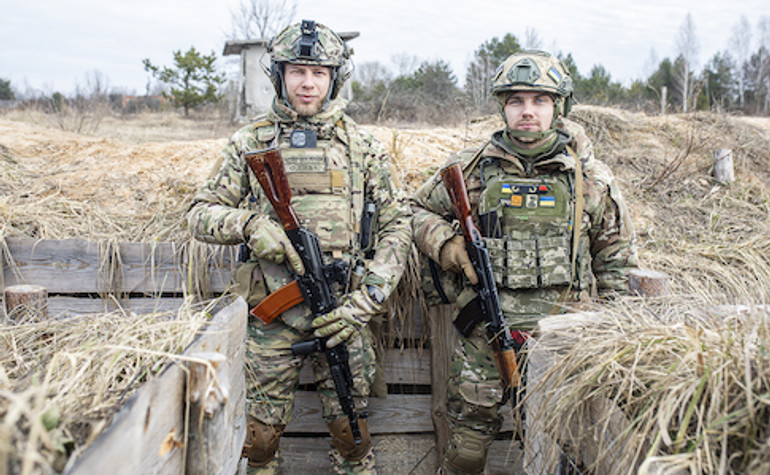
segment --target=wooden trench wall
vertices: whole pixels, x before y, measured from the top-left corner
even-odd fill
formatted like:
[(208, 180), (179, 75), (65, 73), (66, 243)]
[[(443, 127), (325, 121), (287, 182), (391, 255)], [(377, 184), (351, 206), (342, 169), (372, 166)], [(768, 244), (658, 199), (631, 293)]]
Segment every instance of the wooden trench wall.
[[(48, 290), (48, 318), (65, 318), (70, 315), (106, 312), (119, 307), (136, 314), (178, 309), (191, 289), (204, 289), (213, 296), (227, 291), (237, 253), (237, 247), (162, 243), (100, 243), (78, 239), (50, 240), (6, 238), (2, 247), (2, 284), (4, 288), (20, 284), (39, 285)], [(215, 314), (212, 321), (184, 354), (193, 358), (225, 358), (216, 367), (217, 377), (229, 395), (212, 420), (205, 419), (209, 431), (221, 435), (221, 440), (204, 440), (208, 463), (192, 460), (187, 452), (185, 418), (189, 369), (182, 363), (174, 364), (127, 401), (106, 432), (78, 460), (69, 473), (208, 473), (231, 474), (244, 468), (238, 456), (245, 432), (243, 362), (247, 306), (240, 298)], [(456, 336), (449, 319), (450, 307), (439, 305), (422, 317), (417, 311), (407, 337), (398, 343), (406, 348), (386, 348), (383, 362), (388, 390), (387, 398), (370, 398), (369, 418), (379, 474), (434, 474), (448, 436), (448, 424), (445, 417), (446, 376)], [(281, 465), (286, 473), (330, 473), (328, 452), (331, 445), (307, 364), (302, 373), (294, 413), (280, 444)], [(511, 416), (506, 414), (502, 433), (490, 449), (486, 473), (508, 473), (519, 470), (523, 461), (519, 443), (512, 436)], [(423, 339), (422, 320), (427, 319), (431, 334), (424, 345), (413, 344)]]

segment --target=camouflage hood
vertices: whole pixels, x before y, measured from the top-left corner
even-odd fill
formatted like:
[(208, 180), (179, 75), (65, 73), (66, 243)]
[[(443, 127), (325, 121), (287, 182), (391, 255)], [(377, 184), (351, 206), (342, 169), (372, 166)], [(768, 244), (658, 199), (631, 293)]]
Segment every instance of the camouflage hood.
[(297, 112), (283, 101), (275, 96), (271, 109), (267, 115), (267, 119), (275, 123), (282, 124), (291, 124), (295, 123), (300, 127), (311, 129), (316, 131), (320, 137), (330, 138), (335, 125), (342, 117), (347, 106), (347, 100), (340, 98), (329, 101), (322, 111), (315, 115), (310, 117), (305, 117), (299, 116)]
[(580, 159), (583, 168), (592, 166), (594, 159), (593, 147), (582, 126), (568, 119), (559, 117), (556, 128), (557, 136), (549, 150), (535, 157), (524, 157), (509, 146), (509, 139), (505, 136), (506, 128), (493, 133), (491, 141), (482, 155), (487, 156), (497, 156), (515, 164), (529, 175), (534, 169), (545, 169), (555, 167), (564, 170), (573, 170), (575, 166), (574, 158), (567, 151), (566, 146), (570, 147)]

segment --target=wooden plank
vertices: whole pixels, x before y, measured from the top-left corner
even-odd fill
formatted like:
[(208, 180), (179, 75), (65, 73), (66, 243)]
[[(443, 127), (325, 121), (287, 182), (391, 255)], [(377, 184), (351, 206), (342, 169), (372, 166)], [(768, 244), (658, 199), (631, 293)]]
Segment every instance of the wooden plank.
[[(146, 384), (128, 400), (105, 433), (96, 440), (67, 473), (76, 474), (110, 473), (116, 474), (157, 473), (182, 473), (183, 467), (185, 439), (185, 373), (180, 364), (172, 364), (159, 376)], [(243, 376), (244, 335), (246, 327), (246, 303), (239, 299), (216, 314), (209, 325), (185, 352), (187, 354), (205, 351), (219, 351), (227, 357), (221, 370), (223, 385), (227, 387), (229, 394), (229, 401), (225, 408), (225, 418), (233, 429), (221, 434), (226, 440), (223, 444), (228, 455), (220, 473), (235, 474), (245, 434), (245, 410), (244, 406), (245, 388)]]
[[(5, 285), (34, 284), (46, 287), (50, 294), (97, 293), (107, 291), (111, 280), (114, 292), (131, 293), (147, 293), (153, 295), (163, 292), (170, 293), (182, 293), (187, 286), (186, 261), (182, 246), (176, 243), (120, 243), (120, 265), (117, 279), (109, 279), (108, 265), (102, 266), (103, 257), (98, 243), (79, 239), (53, 240), (38, 240), (14, 238), (6, 239), (15, 268), (10, 265), (10, 261), (6, 256), (3, 268)], [(209, 272), (212, 292), (223, 292), (227, 287), (230, 279), (232, 263), (235, 259), (235, 250), (230, 246), (209, 246), (211, 256), (221, 254), (221, 259), (210, 258)]]
[[(89, 314), (100, 314), (113, 311), (118, 309), (114, 301), (95, 298), (84, 298), (55, 296), (49, 298), (49, 315), (53, 318), (58, 318)], [(121, 308), (127, 312), (131, 312), (139, 315), (158, 312), (175, 312), (184, 302), (184, 298), (133, 298), (122, 304)]]
[[(429, 432), (433, 430), (430, 414), (430, 395), (388, 395), (388, 398), (369, 398), (369, 426), (372, 434), (421, 432)], [(321, 416), (321, 404), (315, 391), (297, 391), (292, 421), (288, 425), (285, 431), (299, 433), (315, 433), (322, 434), (329, 432)]]
[[(390, 434), (428, 432), (434, 432), (432, 416), (432, 396), (419, 394), (390, 394), (385, 398), (369, 398), (369, 426), (372, 434)], [(286, 432), (296, 434), (305, 433), (326, 434), (328, 430), (321, 416), (321, 404), (315, 391), (297, 391), (295, 398), (295, 406), (292, 420), (286, 428)], [(501, 410), (504, 420), (502, 431), (507, 432), (513, 429), (510, 406), (506, 406)]]
[[(433, 434), (406, 434), (402, 435), (373, 435), (377, 472), (381, 475), (435, 475), (439, 461), (437, 454), (435, 438)], [(280, 459), (279, 466), (283, 469), (283, 473), (298, 473), (331, 474), (329, 453), (331, 446), (330, 437), (283, 437), (280, 444)], [(502, 440), (495, 440), (489, 449), (485, 474), (490, 475), (500, 475), (521, 472), (522, 449), (518, 441)]]
[[(391, 384), (404, 384), (427, 385), (431, 385), (430, 372), (430, 356), (427, 351), (420, 351), (416, 349), (386, 349), (384, 361), (385, 377), (386, 383)], [(314, 382), (311, 365), (306, 363), (302, 369), (300, 375), (300, 384), (310, 384)]]
[(458, 334), (451, 322), (454, 307), (450, 305), (440, 305), (430, 309), (428, 317), (431, 325), (431, 346), (432, 396), (432, 416), (437, 439), (438, 457), (442, 459), (450, 436), (450, 428), (447, 416), (447, 382), (451, 357), (458, 344), (459, 338)]

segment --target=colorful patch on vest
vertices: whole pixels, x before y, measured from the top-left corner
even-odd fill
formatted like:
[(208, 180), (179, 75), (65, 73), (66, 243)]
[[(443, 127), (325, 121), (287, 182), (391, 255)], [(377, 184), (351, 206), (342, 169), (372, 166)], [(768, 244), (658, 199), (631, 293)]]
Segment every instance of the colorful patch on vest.
[(522, 195), (512, 195), (509, 203), (510, 206), (518, 208), (521, 208), (523, 204), (523, 199)]
[(531, 195), (526, 195), (526, 208), (530, 209), (534, 209), (538, 208), (538, 197), (537, 195), (533, 195), (529, 194)]
[(562, 77), (560, 73), (553, 67), (551, 67), (548, 72), (547, 74), (552, 80), (558, 84), (561, 81)]
[(539, 206), (552, 208), (556, 206), (556, 201), (555, 196), (541, 196), (540, 195)]
[(513, 193), (513, 191), (511, 185), (509, 184), (503, 183), (505, 184), (502, 184), (501, 192), (504, 194), (509, 194)]

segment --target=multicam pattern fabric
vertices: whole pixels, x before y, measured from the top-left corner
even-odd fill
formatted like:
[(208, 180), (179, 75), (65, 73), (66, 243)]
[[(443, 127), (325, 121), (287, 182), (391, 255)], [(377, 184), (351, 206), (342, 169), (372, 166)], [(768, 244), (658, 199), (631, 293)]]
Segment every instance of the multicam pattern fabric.
[[(581, 126), (560, 117), (556, 125), (560, 134), (566, 138), (582, 164), (584, 206), (581, 218), (580, 234), (574, 282), (564, 281), (567, 270), (554, 267), (550, 276), (534, 285), (530, 279), (534, 274), (515, 259), (516, 253), (504, 251), (504, 262), (498, 261), (497, 270), (506, 274), (498, 276), (500, 302), (508, 328), (520, 330), (533, 330), (539, 319), (550, 314), (565, 311), (568, 307), (592, 296), (627, 291), (626, 274), (638, 265), (633, 225), (617, 185), (609, 168), (594, 157), (592, 146)], [(468, 444), (476, 444), (499, 431), (501, 422), (498, 410), (508, 397), (503, 390), (493, 353), (479, 325), (468, 338), (463, 337), (451, 363), (448, 387), (448, 414), (453, 424), (452, 435), (442, 469), (446, 473), (459, 473), (450, 460), (461, 457), (463, 437), (474, 439)], [(460, 159), (466, 165), (465, 175), (474, 221), (479, 224), (479, 208), (489, 177), (482, 178), (478, 164), (483, 163), (498, 179), (497, 183), (512, 183), (573, 184), (577, 162), (563, 147), (548, 155), (531, 160), (518, 156), (495, 145), (493, 141), (484, 146), (479, 155), (471, 150), (450, 157), (448, 163)], [(413, 229), (415, 242), (426, 258), (438, 262), (441, 246), (459, 232), (454, 209), (438, 172), (417, 191), (413, 199)], [(571, 220), (564, 222), (554, 219), (549, 226), (551, 245), (545, 259), (563, 266), (569, 261), (571, 267)], [(503, 221), (504, 249), (523, 248), (541, 231), (538, 224), (522, 218), (520, 227)], [(447, 298), (461, 308), (476, 296), (461, 275), (440, 272), (440, 279)], [(430, 290), (432, 279), (423, 264), (424, 288)], [(437, 291), (426, 292), (428, 298), (436, 298)], [(487, 240), (493, 247), (503, 240)], [(560, 285), (549, 285), (550, 277)], [(491, 253), (494, 257), (501, 249), (493, 249)], [(571, 216), (574, 204), (571, 200), (569, 207)]]
[[(369, 285), (377, 286), (387, 298), (394, 289), (404, 269), (411, 246), (411, 212), (408, 202), (392, 180), (387, 149), (372, 135), (359, 128), (343, 111), (346, 102), (339, 99), (328, 103), (322, 112), (310, 118), (301, 117), (282, 103), (275, 101), (271, 112), (236, 132), (222, 151), (216, 173), (201, 188), (195, 197), (188, 215), (189, 230), (195, 238), (210, 243), (241, 244), (248, 240), (243, 227), (255, 216), (268, 216), (280, 222), (243, 157), (244, 152), (277, 145), (288, 159), (287, 173), (292, 189), (292, 204), (301, 222), (319, 236), (325, 260), (342, 259), (352, 267), (360, 258), (364, 265), (356, 282), (338, 290), (338, 297)], [(312, 338), (311, 313), (304, 303), (281, 314), (268, 327), (259, 322), (250, 322), (249, 365), (257, 369), (247, 381), (251, 398), (248, 411), (265, 423), (285, 423), (290, 416), (301, 360), (291, 356), (290, 343)], [(286, 263), (280, 264), (252, 255), (237, 269), (238, 287), (251, 306), (268, 295), (294, 278)], [(374, 357), (368, 326), (364, 326), (351, 340), (351, 370), (354, 376), (356, 404), (365, 407), (374, 369)], [(371, 200), (378, 207), (374, 256), (365, 260), (357, 248), (359, 223), (365, 200)], [(321, 356), (311, 356), (324, 409), (324, 419), (331, 420), (342, 414)], [(312, 131), (317, 137), (317, 145), (311, 149), (291, 149), (290, 136), (296, 131)], [(366, 473), (373, 460), (334, 469)]]
[(275, 36), (268, 48), (272, 61), (277, 62), (289, 62), (295, 64), (315, 64), (329, 66), (342, 66), (350, 55), (349, 49), (336, 33), (324, 25), (316, 24), (317, 39), (314, 52), (318, 58), (311, 60), (298, 57), (297, 41), (302, 37), (302, 23), (297, 23), (287, 27)]
[[(633, 224), (610, 169), (594, 157), (590, 143), (579, 125), (566, 119), (560, 119), (560, 130), (573, 132), (571, 144), (581, 161), (584, 179), (583, 186), (584, 206), (580, 230), (580, 243), (576, 266), (579, 282), (573, 282), (572, 292), (565, 301), (576, 302), (590, 297), (595, 289), (599, 294), (626, 291), (627, 271), (638, 266)], [(457, 233), (456, 228), (454, 210), (440, 176), (436, 174), (416, 192), (413, 203), (413, 228), (415, 241), (419, 249), (429, 258), (438, 262), (441, 246)], [(566, 183), (571, 181), (561, 177), (574, 176), (575, 160), (565, 150), (529, 163), (492, 144), (487, 144), (476, 163), (483, 163), (487, 158), (513, 180), (545, 178)], [(508, 325), (518, 329), (533, 329), (539, 319), (555, 310), (565, 286), (542, 285), (532, 289), (513, 289), (503, 286), (499, 289), (501, 303)], [(479, 167), (475, 166), (472, 170), (466, 170), (466, 181), (474, 217), (477, 224), (480, 199), (484, 190)], [(528, 242), (538, 226), (527, 223), (520, 227), (509, 229), (506, 238), (510, 241)], [(450, 298), (461, 304), (473, 298), (470, 289), (462, 288)], [(472, 150), (450, 157), (449, 162), (459, 159), (467, 163), (475, 155)], [(509, 274), (500, 277), (501, 281), (514, 281), (517, 276)], [(511, 262), (507, 269), (517, 269), (517, 263)], [(450, 292), (459, 290), (456, 285), (450, 285)], [(562, 237), (571, 238), (571, 230)]]

